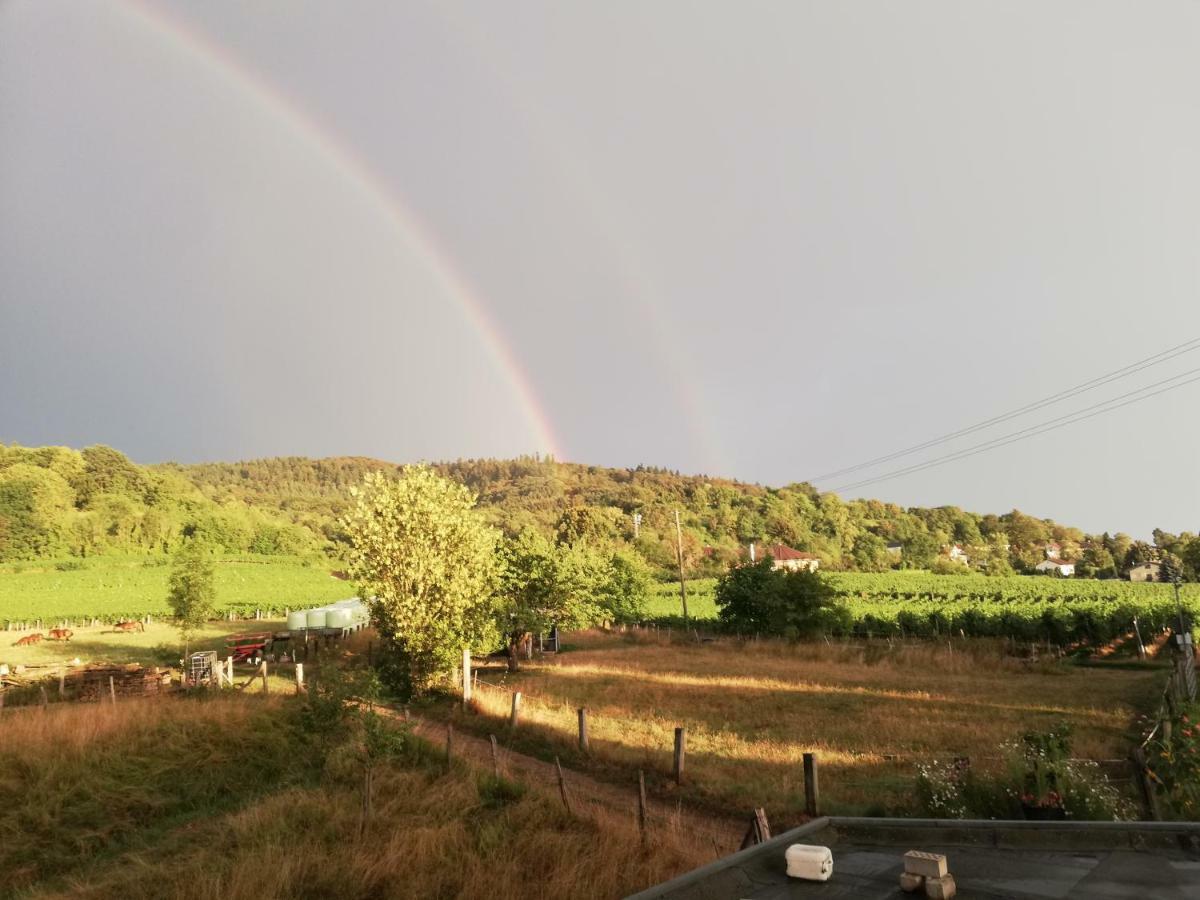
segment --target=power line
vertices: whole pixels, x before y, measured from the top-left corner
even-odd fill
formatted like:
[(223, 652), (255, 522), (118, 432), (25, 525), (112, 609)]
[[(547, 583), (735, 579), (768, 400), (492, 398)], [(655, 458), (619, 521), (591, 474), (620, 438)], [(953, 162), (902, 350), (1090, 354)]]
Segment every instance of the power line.
[(1054, 404), (1170, 360), (1200, 348), (1200, 338), (1195, 338), (1181, 344), (1049, 396), (961, 429), (885, 455), (852, 466), (826, 473), (808, 480), (810, 483), (854, 472), (909, 455), (933, 447)]
[[(838, 492), (842, 492), (873, 484), (966, 458), (1024, 440), (1080, 422), (1200, 381), (1200, 367), (1111, 399), (973, 446), (962, 450), (857, 482), (831, 489)], [(1144, 392), (1189, 375), (1195, 376), (1187, 380), (1149, 393)]]

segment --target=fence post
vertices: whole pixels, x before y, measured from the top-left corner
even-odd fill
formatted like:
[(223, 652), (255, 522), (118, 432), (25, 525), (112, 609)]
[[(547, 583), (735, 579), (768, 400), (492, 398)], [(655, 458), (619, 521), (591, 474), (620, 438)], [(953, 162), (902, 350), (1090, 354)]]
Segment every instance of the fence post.
[(674, 731), (674, 748), (673, 771), (674, 780), (678, 786), (682, 784), (684, 769), (686, 746), (686, 729), (683, 727), (676, 727)]
[(295, 673), (296, 693), (300, 694), (304, 692), (304, 670), (303, 663), (295, 663)]
[(644, 774), (643, 770), (639, 770), (638, 777), (638, 820), (639, 830), (644, 841), (647, 834), (647, 804)]
[(39, 684), (40, 697), (41, 701), (41, 705), (43, 712), (48, 706), (48, 698), (47, 693), (43, 684)]
[(227, 680), (231, 688), (234, 684), (234, 663), (233, 656), (231, 655), (226, 659), (227, 673)]
[(110, 675), (108, 679), (109, 683), (110, 698), (113, 706), (116, 706), (116, 697), (114, 676)]
[(498, 779), (500, 778), (500, 768), (496, 735), (490, 733), (489, 738), (490, 742), (494, 776)]
[(510, 719), (510, 728), (514, 729), (518, 726), (520, 705), (521, 699), (521, 692), (513, 692)]
[(58, 683), (58, 695), (60, 699), (65, 699), (65, 667), (60, 667)]
[(818, 762), (814, 753), (803, 753), (803, 760), (805, 795), (805, 813), (811, 817), (819, 817), (819, 801)]
[(472, 662), (470, 648), (464, 648), (462, 652), (462, 700), (464, 709), (468, 708), (472, 699), (472, 681), (471, 670)]
[(263, 694), (269, 694), (268, 669), (266, 660), (264, 659), (261, 664), (261, 671), (263, 690)]
[(558, 756), (556, 754), (555, 762), (559, 787), (562, 800), (568, 813), (572, 811), (565, 784), (564, 776)]
[(587, 723), (587, 712), (586, 708), (578, 708), (578, 738), (579, 748), (582, 753), (589, 753), (589, 741)]
[(1147, 813), (1152, 821), (1159, 821), (1161, 817), (1154, 785), (1149, 773), (1143, 748), (1137, 746), (1132, 752), (1131, 757), (1134, 767), (1134, 775)]

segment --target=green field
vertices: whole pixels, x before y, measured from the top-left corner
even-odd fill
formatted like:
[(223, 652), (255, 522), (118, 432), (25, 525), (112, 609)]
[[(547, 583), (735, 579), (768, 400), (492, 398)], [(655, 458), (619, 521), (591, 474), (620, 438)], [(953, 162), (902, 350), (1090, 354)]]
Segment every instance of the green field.
[[(1171, 585), (1110, 580), (1068, 579), (1033, 576), (998, 577), (933, 575), (928, 573), (899, 571), (888, 573), (823, 573), (837, 600), (826, 620), (826, 631), (833, 634), (934, 636), (953, 634), (1053, 641), (1059, 643), (1108, 641), (1131, 630), (1135, 617), (1145, 635), (1174, 625), (1178, 614)], [(646, 618), (670, 625), (682, 622), (678, 582), (655, 584), (647, 601)], [(716, 620), (715, 579), (699, 579), (688, 582), (689, 617), (697, 623)], [(1181, 587), (1181, 601), (1193, 620), (1200, 618), (1200, 585), (1188, 584)]]
[[(106, 620), (167, 613), (166, 596), (170, 565), (166, 557), (95, 557), (82, 562), (83, 568), (59, 570), (52, 561), (0, 567), (0, 626), (13, 621), (76, 619), (94, 617)], [(250, 614), (257, 609), (274, 611), (320, 604), (354, 596), (354, 585), (331, 576), (331, 564), (323, 559), (277, 558), (248, 559), (241, 557), (216, 560), (216, 584), (218, 609)]]

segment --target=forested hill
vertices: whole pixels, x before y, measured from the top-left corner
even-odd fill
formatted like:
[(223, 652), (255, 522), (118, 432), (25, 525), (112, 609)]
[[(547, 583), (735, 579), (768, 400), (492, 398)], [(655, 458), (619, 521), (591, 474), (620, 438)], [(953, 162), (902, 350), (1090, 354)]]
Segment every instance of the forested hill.
[[(586, 534), (596, 540), (634, 546), (664, 575), (675, 567), (675, 510), (681, 512), (685, 563), (691, 573), (717, 573), (740, 555), (748, 542), (780, 543), (818, 555), (827, 569), (879, 571), (900, 567), (964, 573), (968, 566), (949, 559), (945, 550), (956, 543), (966, 551), (970, 568), (990, 575), (1029, 570), (1046, 557), (1048, 545), (1065, 559), (1077, 560), (1080, 573), (1111, 576), (1131, 564), (1171, 553), (1182, 558), (1192, 576), (1200, 566), (1200, 542), (1192, 536), (1155, 532), (1155, 547), (1121, 535), (1088, 536), (1075, 528), (1016, 512), (980, 515), (952, 507), (906, 509), (877, 501), (846, 501), (802, 483), (775, 488), (704, 476), (686, 476), (660, 468), (614, 469), (529, 457), (510, 460), (469, 460), (437, 464), (434, 468), (473, 489), (493, 523), (511, 534), (529, 526), (571, 537)], [(336, 520), (349, 501), (351, 488), (370, 470), (400, 471), (397, 464), (361, 457), (318, 459), (283, 457), (235, 463), (136, 465), (113, 448), (20, 447), (0, 444), (0, 560), (116, 552), (169, 552), (187, 534), (195, 534), (228, 553), (294, 554), (321, 551), (337, 557), (342, 547)]]
[[(1047, 545), (1057, 544), (1060, 556), (1078, 561), (1080, 572), (1112, 577), (1128, 565), (1169, 553), (1200, 561), (1200, 546), (1192, 536), (1155, 532), (1156, 546), (1134, 541), (1124, 534), (1089, 536), (1078, 529), (1014, 511), (1000, 515), (970, 513), (954, 507), (906, 509), (878, 501), (846, 501), (802, 483), (775, 488), (704, 476), (686, 476), (660, 468), (612, 469), (529, 457), (510, 460), (467, 460), (435, 465), (440, 472), (473, 488), (496, 525), (512, 533), (529, 524), (545, 530), (587, 530), (599, 538), (634, 544), (652, 564), (665, 572), (675, 565), (674, 510), (682, 513), (685, 559), (690, 571), (721, 571), (751, 541), (782, 543), (817, 554), (827, 568), (869, 571), (903, 567), (962, 572), (967, 567), (946, 558), (945, 548), (956, 543), (967, 550), (970, 568), (993, 575), (1029, 570), (1045, 558)], [(222, 504), (234, 500), (278, 512), (336, 542), (334, 520), (348, 500), (348, 491), (370, 470), (399, 470), (396, 464), (360, 457), (317, 459), (289, 457), (238, 463), (156, 467), (189, 478), (205, 495)], [(636, 539), (633, 514), (642, 516)]]

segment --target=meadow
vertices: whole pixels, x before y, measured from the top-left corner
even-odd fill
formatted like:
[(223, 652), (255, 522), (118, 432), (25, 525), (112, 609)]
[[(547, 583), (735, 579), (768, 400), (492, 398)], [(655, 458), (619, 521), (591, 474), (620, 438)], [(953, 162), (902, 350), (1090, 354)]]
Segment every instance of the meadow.
[[(106, 621), (150, 615), (165, 615), (170, 558), (165, 556), (105, 556), (80, 560), (48, 561), (0, 566), (0, 628), (11, 622), (78, 620), (94, 617)], [(284, 609), (317, 605), (354, 596), (354, 585), (331, 576), (331, 564), (323, 558), (258, 557), (218, 557), (215, 569), (218, 610), (252, 615), (256, 609), (281, 613)]]
[(665, 838), (643, 847), (631, 817), (569, 814), (546, 789), (493, 779), (458, 758), (448, 766), (441, 752), (409, 735), (399, 758), (376, 766), (373, 818), (360, 835), (361, 780), (339, 751), (325, 749), (307, 733), (297, 697), (225, 695), (202, 699), (128, 701), (111, 705), (53, 705), (45, 713), (9, 710), (0, 725), (0, 884), (17, 896), (29, 898), (186, 898), (339, 897), (343, 898), (488, 896), (500, 900), (622, 896), (706, 862), (712, 851)]
[[(1076, 756), (1100, 760), (1126, 759), (1135, 738), (1137, 715), (1152, 708), (1163, 681), (1162, 670), (1149, 665), (1110, 669), (1078, 666), (1056, 657), (1033, 661), (1008, 656), (1004, 642), (983, 639), (838, 641), (801, 643), (726, 640), (700, 644), (658, 630), (614, 634), (583, 632), (569, 635), (562, 653), (528, 665), (512, 676), (498, 667), (480, 675), (483, 685), (475, 698), (480, 715), (459, 716), (463, 727), (481, 731), (503, 729), (514, 689), (523, 693), (520, 729), (511, 738), (515, 746), (544, 757), (554, 754), (595, 775), (628, 784), (642, 768), (656, 789), (733, 815), (764, 805), (774, 820), (797, 821), (803, 808), (802, 753), (818, 754), (826, 812), (845, 814), (914, 814), (914, 779), (919, 764), (968, 755), (976, 766), (999, 765), (999, 746), (1030, 730), (1047, 730), (1065, 722), (1073, 727)], [(687, 727), (687, 776), (681, 789), (670, 781), (674, 727)], [(577, 708), (587, 707), (591, 752), (584, 756), (577, 749)]]

